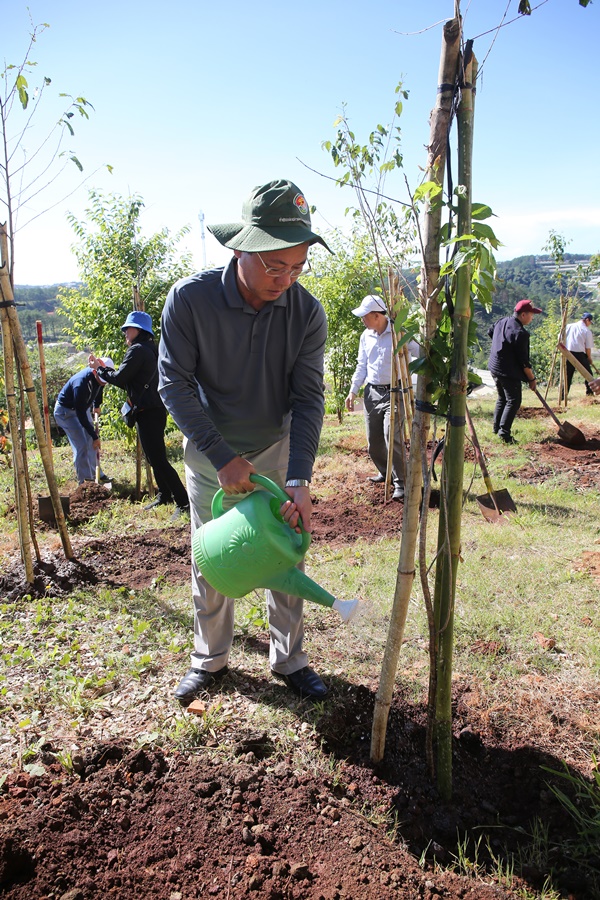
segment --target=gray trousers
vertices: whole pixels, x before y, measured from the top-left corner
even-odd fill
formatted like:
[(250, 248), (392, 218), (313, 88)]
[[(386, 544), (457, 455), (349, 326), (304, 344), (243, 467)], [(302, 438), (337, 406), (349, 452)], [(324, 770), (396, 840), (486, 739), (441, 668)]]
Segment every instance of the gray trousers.
[[(364, 391), (364, 412), (367, 438), (368, 452), (376, 467), (382, 475), (386, 476), (390, 426), (390, 391), (382, 386), (367, 384)], [(401, 418), (396, 414), (394, 422), (394, 443), (392, 459), (392, 473), (394, 487), (403, 487), (405, 479), (405, 453), (400, 428)]]
[[(192, 558), (192, 592), (194, 608), (194, 650), (191, 656), (191, 668), (217, 671), (227, 664), (234, 636), (234, 600), (218, 592), (208, 584)], [(302, 646), (304, 633), (303, 620), (303, 599), (267, 589), (266, 600), (270, 637), (270, 668), (282, 674), (290, 674), (306, 666), (308, 661)], [(185, 471), (190, 505), (192, 535), (203, 523), (211, 520), (211, 502), (219, 487), (216, 471), (206, 456), (198, 451), (190, 441), (184, 440)], [(289, 455), (289, 436), (260, 452), (244, 454), (245, 458), (254, 465), (257, 472), (284, 487)], [(228, 497), (223, 498), (224, 510), (248, 494), (236, 495), (235, 500)]]

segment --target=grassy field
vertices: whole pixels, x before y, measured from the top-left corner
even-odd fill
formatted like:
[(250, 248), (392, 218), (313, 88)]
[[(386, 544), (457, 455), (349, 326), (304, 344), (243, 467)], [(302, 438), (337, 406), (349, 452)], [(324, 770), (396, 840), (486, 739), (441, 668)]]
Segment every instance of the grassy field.
[[(456, 604), (454, 681), (469, 685), (470, 714), (489, 728), (520, 740), (542, 741), (586, 778), (591, 775), (600, 745), (599, 691), (600, 651), (599, 581), (585, 561), (585, 553), (600, 555), (600, 478), (596, 463), (595, 482), (582, 487), (576, 468), (543, 465), (543, 478), (526, 478), (523, 471), (540, 472), (539, 443), (556, 435), (549, 418), (520, 418), (514, 430), (520, 444), (506, 448), (491, 433), (492, 398), (469, 403), (495, 487), (507, 487), (519, 510), (506, 527), (490, 525), (481, 515), (475, 497), (485, 493), (484, 481), (472, 462), (465, 462), (465, 498)], [(144, 589), (90, 587), (65, 595), (0, 601), (2, 664), (0, 671), (0, 774), (38, 764), (40, 749), (48, 741), (67, 770), (89, 741), (124, 738), (139, 746), (192, 748), (210, 741), (224, 745), (241, 717), (268, 731), (282, 752), (293, 752), (311, 767), (329, 768), (333, 761), (319, 745), (311, 726), (324, 711), (317, 704), (299, 723), (293, 709), (272, 706), (262, 597), (256, 592), (236, 604), (236, 639), (231, 664), (256, 686), (221, 697), (200, 718), (188, 716), (171, 701), (171, 692), (186, 667), (192, 640), (188, 581), (171, 583), (158, 575)], [(376, 688), (395, 583), (399, 548), (398, 536), (314, 544), (307, 557), (307, 573), (335, 595), (362, 600), (360, 617), (346, 627), (325, 609), (307, 603), (306, 645), (310, 658), (323, 676)], [(121, 444), (107, 444), (102, 467), (114, 480), (114, 501), (75, 531), (73, 538), (79, 545), (102, 538), (118, 546), (120, 539), (160, 529), (167, 535), (182, 527), (169, 522), (170, 509), (143, 512), (128, 496), (135, 472), (133, 458)], [(341, 424), (327, 417), (316, 467), (315, 489), (324, 504), (356, 468), (357, 453), (364, 447), (363, 419), (355, 414)], [(421, 586), (415, 582), (397, 679), (399, 687), (418, 704), (426, 697), (429, 658)], [(7, 571), (19, 557), (11, 470), (0, 469), (0, 570)], [(600, 434), (600, 404), (586, 401), (579, 386), (565, 418), (589, 434)], [(69, 447), (55, 449), (55, 466), (62, 493), (75, 488)], [(46, 493), (40, 462), (34, 449), (29, 455), (33, 495)], [(43, 554), (61, 551), (57, 534), (46, 527), (38, 536)], [(427, 541), (430, 562), (437, 542), (437, 510), (430, 510)], [(183, 472), (178, 434), (170, 438), (174, 465)]]

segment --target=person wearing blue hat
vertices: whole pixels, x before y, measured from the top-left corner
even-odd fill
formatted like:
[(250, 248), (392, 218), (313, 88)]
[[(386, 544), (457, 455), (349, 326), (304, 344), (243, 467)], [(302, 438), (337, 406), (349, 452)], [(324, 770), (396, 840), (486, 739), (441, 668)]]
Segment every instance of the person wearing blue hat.
[[(592, 374), (592, 350), (595, 345), (591, 328), (593, 317), (590, 312), (585, 312), (578, 322), (567, 325), (565, 339), (565, 346), (586, 369)], [(570, 389), (575, 369), (571, 362), (567, 360), (566, 365), (567, 387), (567, 396)], [(593, 392), (588, 381), (586, 381), (586, 395), (592, 396)]]
[(160, 505), (176, 503), (172, 520), (176, 520), (189, 511), (189, 501), (187, 492), (177, 472), (167, 458), (164, 436), (167, 413), (158, 391), (158, 377), (157, 364), (158, 350), (155, 342), (151, 316), (143, 311), (135, 310), (129, 313), (121, 328), (128, 346), (123, 362), (116, 371), (107, 371), (100, 360), (91, 354), (87, 363), (108, 383), (127, 390), (128, 404), (135, 410), (132, 424), (136, 425), (143, 451), (152, 469), (158, 489), (157, 497), (144, 508), (150, 509)]

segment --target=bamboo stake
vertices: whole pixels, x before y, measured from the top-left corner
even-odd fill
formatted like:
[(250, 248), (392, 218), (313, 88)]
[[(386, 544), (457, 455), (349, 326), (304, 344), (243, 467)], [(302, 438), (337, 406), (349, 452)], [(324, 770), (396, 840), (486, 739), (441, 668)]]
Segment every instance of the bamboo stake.
[(0, 282), (0, 289), (4, 303), (3, 308), (6, 314), (17, 356), (21, 369), (40, 454), (44, 468), (57, 524), (66, 558), (73, 558), (73, 553), (50, 455), (37, 399), (31, 371), (17, 313), (7, 265), (8, 253), (8, 244), (6, 226), (4, 223), (0, 228), (0, 249), (1, 253)]
[(22, 376), (18, 360), (15, 353), (15, 365), (19, 387), (20, 409), (20, 427), (21, 449), (23, 464), (23, 472), (26, 490), (29, 531), (37, 562), (41, 562), (41, 556), (39, 546), (35, 532), (34, 524), (33, 501), (29, 471), (27, 451), (27, 440), (25, 414), (25, 399)]
[[(141, 496), (141, 465), (142, 451), (139, 433), (136, 427), (136, 433), (137, 437), (136, 444), (136, 497), (138, 500)], [(151, 467), (147, 459), (144, 457), (145, 464), (146, 484), (147, 495), (151, 500), (155, 495), (155, 490)], [(144, 311), (145, 305), (139, 291), (138, 285), (134, 282), (133, 287), (133, 302), (134, 310)], [(139, 473), (139, 481), (138, 478), (138, 471)]]
[[(371, 760), (376, 763), (383, 759), (387, 724), (404, 630), (415, 573), (415, 558), (423, 481), (423, 462), (431, 414), (426, 411), (430, 403), (430, 395), (427, 391), (427, 380), (420, 375), (417, 384), (417, 401), (411, 434), (410, 450), (403, 515), (402, 536), (395, 591), (379, 685), (376, 697), (370, 750)], [(447, 139), (458, 63), (461, 31), (459, 15), (444, 24), (436, 103), (431, 118), (428, 154), (427, 178), (443, 186)], [(423, 251), (422, 304), (425, 311), (425, 330), (422, 343), (425, 350), (434, 334), (442, 311), (437, 295), (439, 284), (440, 262), (439, 258), (441, 219), (441, 207), (427, 210), (423, 228)]]
[(51, 456), (52, 454), (52, 449), (51, 430), (47, 386), (45, 358), (42, 325), (41, 320), (36, 320), (36, 327), (40, 368), (41, 386), (43, 406), (43, 413), (46, 436)]
[[(393, 353), (392, 351), (390, 379), (390, 412), (387, 454), (386, 475), (384, 487), (384, 503), (388, 502), (390, 498), (391, 480), (390, 476), (392, 471), (394, 446), (395, 444), (395, 430), (397, 409), (396, 408), (397, 386), (397, 373)], [(393, 325), (390, 326), (393, 334)]]
[[(450, 801), (452, 790), (452, 670), (454, 638), (453, 630), (457, 573), (460, 556), (461, 526), (463, 496), (464, 450), (468, 372), (468, 334), (471, 317), (471, 267), (467, 264), (460, 267), (456, 275), (456, 291), (453, 324), (454, 333), (450, 385), (450, 415), (447, 427), (442, 469), (440, 509), (434, 603), (434, 617), (436, 629), (436, 678), (434, 735), (437, 754), (437, 786), (443, 800)], [(458, 198), (458, 235), (471, 234), (471, 207), (474, 87), (477, 75), (477, 60), (473, 55), (465, 62), (460, 104), (458, 110), (459, 183), (463, 189)], [(471, 241), (463, 241), (460, 248), (468, 251)]]
[(19, 427), (16, 403), (14, 360), (14, 348), (7, 311), (6, 301), (1, 301), (0, 306), (0, 313), (3, 343), (3, 349), (6, 395), (10, 428), (14, 470), (15, 491), (19, 538), (21, 558), (24, 565), (26, 582), (33, 585), (34, 579), (33, 564), (28, 536), (27, 513), (27, 495), (24, 474), (24, 464), (21, 445), (19, 441)]

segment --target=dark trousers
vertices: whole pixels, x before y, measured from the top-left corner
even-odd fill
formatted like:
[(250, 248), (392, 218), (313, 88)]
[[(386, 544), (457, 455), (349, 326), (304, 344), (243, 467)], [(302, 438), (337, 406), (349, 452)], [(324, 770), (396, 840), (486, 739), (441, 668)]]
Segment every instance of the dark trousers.
[[(589, 360), (585, 352), (579, 352), (571, 351), (573, 355), (589, 372), (592, 376), (592, 372)], [(567, 387), (567, 394), (570, 389), (575, 369), (568, 359), (566, 363)], [(589, 383), (586, 379), (586, 395), (593, 395), (593, 393), (589, 386)]]
[(493, 375), (498, 395), (494, 413), (493, 426), (494, 433), (498, 433), (503, 438), (511, 437), (511, 428), (522, 402), (522, 382), (518, 379), (509, 378)]
[(143, 410), (137, 413), (137, 428), (142, 448), (148, 462), (151, 466), (160, 496), (161, 502), (166, 503), (174, 502), (178, 507), (187, 507), (189, 503), (187, 492), (177, 472), (167, 459), (164, 435), (167, 417), (166, 409), (162, 407)]
[[(369, 455), (377, 468), (382, 475), (386, 476), (390, 426), (390, 391), (389, 386), (367, 384), (364, 393), (364, 411)], [(394, 435), (392, 461), (392, 479), (395, 487), (403, 487), (405, 480), (405, 451), (401, 433), (399, 416), (396, 414), (394, 422)]]

